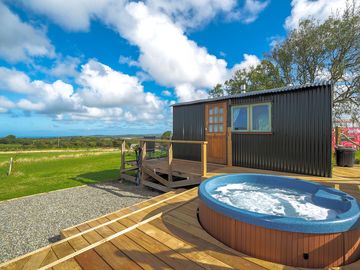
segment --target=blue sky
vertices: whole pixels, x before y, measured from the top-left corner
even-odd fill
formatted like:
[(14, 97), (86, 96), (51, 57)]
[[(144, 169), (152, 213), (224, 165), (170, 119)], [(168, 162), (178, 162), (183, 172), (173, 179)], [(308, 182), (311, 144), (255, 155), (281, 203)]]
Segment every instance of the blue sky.
[(208, 89), (229, 78), (236, 69), (255, 66), (271, 48), (273, 42), (284, 38), (288, 31), (297, 27), (299, 20), (312, 16), (322, 20), (345, 5), (342, 0), (300, 0), (286, 1), (264, 0), (204, 0), (200, 1), (152, 0), (134, 2), (123, 0), (84, 0), (72, 1), (50, 0), (18, 0), (14, 1), (0, 0), (0, 109), (0, 136), (11, 134), (19, 136), (64, 136), (68, 135), (129, 134), (159, 133), (171, 129), (172, 118), (170, 105), (177, 102), (206, 98)]

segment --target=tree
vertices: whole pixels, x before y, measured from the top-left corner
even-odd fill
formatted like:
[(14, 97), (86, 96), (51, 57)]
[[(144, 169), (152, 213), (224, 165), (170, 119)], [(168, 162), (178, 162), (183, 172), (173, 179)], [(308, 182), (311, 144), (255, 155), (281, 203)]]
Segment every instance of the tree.
[(345, 114), (350, 116), (354, 119), (359, 119), (360, 115), (360, 7), (354, 2), (346, 2), (346, 9), (341, 15), (334, 14), (321, 24), (315, 19), (302, 20), (297, 28), (289, 32), (287, 37), (276, 45), (269, 53), (265, 54), (265, 58), (258, 66), (248, 69), (242, 69), (235, 72), (232, 78), (221, 85), (216, 85), (217, 91), (211, 90), (210, 94), (216, 91), (217, 95), (233, 94), (245, 91), (268, 89), (289, 85), (300, 85), (325, 80), (329, 80), (334, 86), (334, 118), (341, 118)]
[(167, 140), (171, 139), (172, 133), (171, 131), (166, 131), (161, 135), (161, 139), (166, 139)]

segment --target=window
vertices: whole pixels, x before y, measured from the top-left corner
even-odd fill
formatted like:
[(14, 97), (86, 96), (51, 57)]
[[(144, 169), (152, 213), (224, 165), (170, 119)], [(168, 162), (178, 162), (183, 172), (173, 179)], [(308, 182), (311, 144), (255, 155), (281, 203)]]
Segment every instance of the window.
[(236, 106), (232, 106), (232, 130), (242, 132), (271, 132), (271, 103), (263, 103), (259, 104), (255, 104)]
[(248, 106), (235, 106), (237, 107), (232, 107), (232, 127), (234, 131), (246, 131), (249, 129), (248, 126), (248, 110), (249, 112)]
[(251, 105), (251, 119), (252, 117), (251, 125), (252, 123), (251, 129), (252, 131), (261, 132), (267, 132), (271, 131), (271, 119), (270, 115), (271, 115), (270, 111), (271, 109), (270, 104), (258, 104), (256, 105)]

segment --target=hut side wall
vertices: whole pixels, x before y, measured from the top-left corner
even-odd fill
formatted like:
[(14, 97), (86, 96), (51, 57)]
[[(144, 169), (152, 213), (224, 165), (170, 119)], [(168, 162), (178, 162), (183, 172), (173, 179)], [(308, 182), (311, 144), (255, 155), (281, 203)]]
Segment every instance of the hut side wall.
[(330, 84), (301, 90), (287, 92), (233, 99), (231, 101), (231, 105), (249, 104), (263, 102), (272, 102), (272, 134), (251, 134), (232, 132), (232, 141), (233, 165), (238, 166), (289, 172), (321, 176), (331, 176), (331, 148), (332, 116), (332, 93)]
[[(173, 107), (173, 140), (188, 140), (201, 141), (205, 140), (205, 125), (204, 104), (193, 104), (195, 105), (177, 106)], [(173, 148), (173, 152), (174, 158), (200, 161), (201, 157), (201, 146), (192, 144), (174, 144)]]

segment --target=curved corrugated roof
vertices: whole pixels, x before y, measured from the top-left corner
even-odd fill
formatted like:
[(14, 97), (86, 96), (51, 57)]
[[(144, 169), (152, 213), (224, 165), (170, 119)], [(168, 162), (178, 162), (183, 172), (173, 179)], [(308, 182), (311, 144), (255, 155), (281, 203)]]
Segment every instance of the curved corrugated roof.
[(256, 91), (252, 91), (238, 94), (225, 96), (214, 98), (196, 100), (192, 101), (173, 104), (172, 106), (178, 106), (187, 105), (217, 101), (225, 100), (235, 98), (239, 98), (253, 96), (267, 94), (278, 93), (292, 91), (302, 90), (306, 88), (310, 88), (322, 86), (328, 86), (332, 84), (328, 81), (321, 81), (321, 82), (309, 84), (300, 85), (292, 86), (288, 86), (277, 88), (262, 90)]

